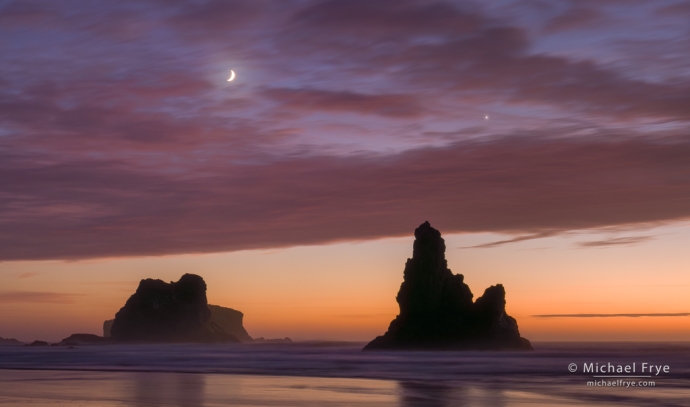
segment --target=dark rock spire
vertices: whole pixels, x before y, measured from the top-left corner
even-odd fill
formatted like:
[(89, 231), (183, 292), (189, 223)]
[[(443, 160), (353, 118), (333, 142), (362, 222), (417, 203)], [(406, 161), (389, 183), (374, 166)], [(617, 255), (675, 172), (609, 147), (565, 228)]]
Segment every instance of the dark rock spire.
[(448, 269), (445, 257), (445, 243), (439, 231), (426, 222), (415, 229), (415, 239), (412, 258), (407, 260), (404, 272), (404, 280), (396, 298), (400, 308), (400, 313), (391, 323), (387, 332), (370, 342), (364, 349), (368, 350), (379, 349), (532, 349), (529, 341), (520, 337), (516, 321), (505, 313), (505, 290), (501, 284), (487, 288), (483, 296), (472, 302), (473, 295), (464, 281), (464, 276), (460, 274), (455, 275)]

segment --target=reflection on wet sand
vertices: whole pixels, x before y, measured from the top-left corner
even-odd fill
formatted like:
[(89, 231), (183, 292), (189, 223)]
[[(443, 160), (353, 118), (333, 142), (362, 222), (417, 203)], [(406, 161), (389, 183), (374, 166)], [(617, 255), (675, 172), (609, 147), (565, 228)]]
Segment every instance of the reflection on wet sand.
[[(520, 390), (518, 385), (512, 388), (494, 384), (487, 384), (479, 385), (475, 383), (461, 382), (432, 382), (400, 381), (399, 385), (399, 407), (503, 407), (532, 406), (547, 407), (583, 405), (580, 400), (561, 396), (544, 394), (535, 389), (530, 391)], [(585, 404), (589, 407), (602, 406), (613, 406), (617, 404), (599, 404), (591, 401)], [(546, 392), (550, 391), (557, 392), (557, 387), (545, 388)]]
[(685, 405), (686, 390), (669, 388), (654, 392), (644, 389), (626, 391), (585, 388), (583, 383), (564, 383), (529, 381), (499, 383), (486, 381), (486, 377), (473, 380), (389, 380), (319, 377), (243, 375), (230, 374), (103, 371), (0, 370), (0, 406), (30, 405), (34, 407), (49, 407), (64, 406), (103, 407), (125, 406), (142, 407), (172, 406), (187, 407), (253, 406), (298, 407), (314, 406), (327, 407), (355, 406), (362, 407), (510, 407), (537, 406), (544, 407), (585, 405), (606, 407), (653, 405), (678, 406)]
[[(451, 394), (454, 389), (444, 385), (429, 383), (404, 381), (399, 383), (400, 407), (447, 407), (455, 397)], [(453, 406), (465, 406), (465, 404), (460, 404), (454, 403)]]
[(254, 406), (298, 407), (315, 406), (333, 407), (350, 406), (393, 407), (398, 406), (396, 382), (384, 380), (290, 377), (148, 372), (97, 372), (18, 370), (0, 370), (0, 406), (31, 405), (35, 407), (48, 407), (77, 405), (87, 407), (131, 406), (136, 407), (174, 406), (185, 407)]
[(133, 393), (136, 407), (145, 407), (162, 404), (183, 407), (192, 407), (203, 406), (205, 402), (205, 385), (206, 375), (200, 374), (163, 374), (142, 372), (140, 373), (131, 373), (130, 375), (133, 382)]

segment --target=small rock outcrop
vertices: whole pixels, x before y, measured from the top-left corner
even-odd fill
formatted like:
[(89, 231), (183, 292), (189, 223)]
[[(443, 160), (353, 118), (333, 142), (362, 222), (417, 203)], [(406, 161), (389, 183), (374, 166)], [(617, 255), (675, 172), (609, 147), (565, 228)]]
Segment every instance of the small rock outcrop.
[(200, 276), (186, 273), (176, 282), (167, 283), (161, 280), (147, 279), (141, 281), (136, 291), (117, 313), (110, 329), (110, 335), (113, 341), (121, 342), (239, 342), (238, 338), (224, 330), (216, 324), (211, 322), (211, 312), (208, 307), (206, 295), (206, 284)]
[(0, 337), (0, 346), (6, 345), (9, 346), (19, 346), (24, 345), (24, 343), (13, 338), (4, 338)]
[(255, 344), (256, 343), (292, 343), (293, 341), (289, 337), (270, 339), (271, 338), (268, 339), (261, 337), (258, 338), (254, 339)]
[(49, 343), (44, 341), (36, 340), (34, 342), (27, 344), (23, 345), (25, 346), (32, 347), (40, 347), (49, 346)]
[(80, 345), (103, 344), (109, 343), (111, 342), (110, 338), (103, 337), (93, 334), (76, 333), (78, 334), (73, 334), (57, 343), (56, 345), (61, 346), (75, 346)]
[(445, 257), (445, 243), (439, 231), (426, 222), (415, 230), (415, 239), (412, 258), (407, 260), (404, 272), (404, 279), (396, 298), (400, 308), (400, 313), (391, 323), (386, 333), (376, 338), (365, 346), (364, 350), (393, 349), (466, 350), (532, 350), (531, 345), (528, 340), (520, 336), (516, 320), (505, 313), (505, 290), (500, 284), (487, 288), (482, 296), (473, 302), (473, 295), (464, 281), (464, 276), (460, 274), (455, 275), (448, 269)]

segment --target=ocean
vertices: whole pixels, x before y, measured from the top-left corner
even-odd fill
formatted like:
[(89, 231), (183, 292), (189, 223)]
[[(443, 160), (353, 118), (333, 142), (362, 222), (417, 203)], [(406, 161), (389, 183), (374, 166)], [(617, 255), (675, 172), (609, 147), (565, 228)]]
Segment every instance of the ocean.
[(37, 407), (52, 406), (329, 406), (423, 407), (478, 406), (495, 407), (531, 406), (690, 406), (690, 343), (534, 343), (534, 352), (361, 352), (362, 343), (314, 342), (197, 345), (187, 344), (153, 345), (94, 345), (74, 348), (0, 346), (0, 406), (25, 405)]

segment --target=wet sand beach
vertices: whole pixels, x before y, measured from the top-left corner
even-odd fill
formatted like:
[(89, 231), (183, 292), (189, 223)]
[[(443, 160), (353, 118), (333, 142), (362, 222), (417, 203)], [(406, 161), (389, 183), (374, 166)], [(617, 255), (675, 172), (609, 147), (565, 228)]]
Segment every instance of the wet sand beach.
[[(684, 406), (690, 398), (690, 359), (687, 352), (688, 344), (638, 343), (546, 343), (538, 344), (533, 352), (361, 352), (360, 344), (335, 343), (298, 343), (287, 345), (219, 345), (215, 346), (181, 345), (88, 346), (72, 349), (50, 347), (46, 348), (6, 347), (0, 349), (0, 406), (28, 405), (37, 407), (50, 406), (353, 406), (399, 407), (448, 406), (498, 407), (527, 406)], [(639, 363), (669, 364), (671, 372), (661, 376), (635, 379), (655, 382), (651, 387), (592, 387), (586, 383), (596, 380), (591, 373), (568, 372), (568, 363), (574, 363), (580, 368), (591, 360), (599, 363), (609, 361), (614, 364)]]

